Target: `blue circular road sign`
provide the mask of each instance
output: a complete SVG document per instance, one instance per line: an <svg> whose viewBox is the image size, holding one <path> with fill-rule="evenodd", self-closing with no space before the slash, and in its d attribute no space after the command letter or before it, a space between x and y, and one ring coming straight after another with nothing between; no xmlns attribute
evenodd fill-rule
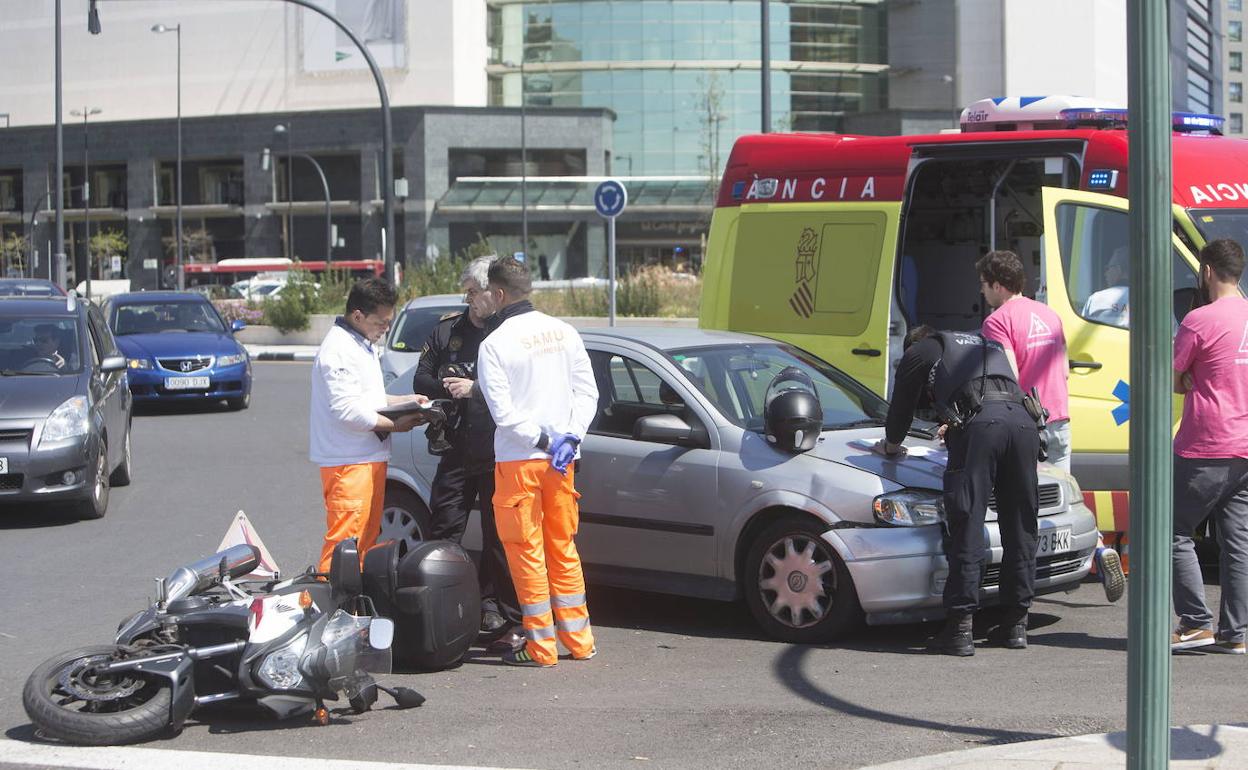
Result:
<svg viewBox="0 0 1248 770"><path fill-rule="evenodd" d="M623 184L616 180L607 180L600 183L597 187L594 194L594 204L598 213L605 218L613 218L621 214L627 204L627 191Z"/></svg>

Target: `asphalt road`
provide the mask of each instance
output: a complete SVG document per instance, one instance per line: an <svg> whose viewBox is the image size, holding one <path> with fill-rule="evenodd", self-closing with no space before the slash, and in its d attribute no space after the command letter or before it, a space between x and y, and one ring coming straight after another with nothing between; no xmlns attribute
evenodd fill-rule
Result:
<svg viewBox="0 0 1248 770"><path fill-rule="evenodd" d="M932 625L873 628L833 647L790 646L761 639L743 606L590 587L590 604L600 655L589 663L565 661L552 670L513 669L478 654L453 672L389 677L423 692L429 700L420 710L338 714L330 727L312 727L301 719L280 723L255 713L222 708L191 721L180 735L152 745L161 748L310 757L516 767L852 767L988 744L1125 729L1126 691L1126 599L1108 606L1098 585L1086 584L1074 593L1040 600L1034 609L1029 651L981 648L972 659L933 658L921 650ZM236 510L245 509L283 569L294 572L315 559L324 525L316 469L306 460L308 364L257 364L252 407L238 414L215 408L139 415L134 421L134 485L115 490L106 519L86 523L26 512L0 512L0 724L8 738L28 740L33 734L19 701L26 674L54 651L109 641L119 619L146 605L155 577L214 550ZM1175 725L1242 721L1248 712L1244 657L1192 654L1173 658Z"/></svg>

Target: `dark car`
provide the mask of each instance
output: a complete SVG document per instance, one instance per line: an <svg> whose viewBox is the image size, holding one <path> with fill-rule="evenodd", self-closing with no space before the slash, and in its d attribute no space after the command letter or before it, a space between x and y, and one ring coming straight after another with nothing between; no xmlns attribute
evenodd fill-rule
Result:
<svg viewBox="0 0 1248 770"><path fill-rule="evenodd" d="M13 278L1 278L0 283L0 297L15 296L37 296L62 297L68 295L65 290L51 281L41 279Z"/></svg>
<svg viewBox="0 0 1248 770"><path fill-rule="evenodd" d="M71 295L51 298L7 297L0 299L0 473L0 506L11 508L33 503L69 502L83 518L100 518L106 513L110 486L129 484L131 475L131 396L127 383L126 363L97 308Z"/></svg>
<svg viewBox="0 0 1248 770"><path fill-rule="evenodd" d="M189 292L138 292L113 295L105 303L105 315L122 351L128 360L130 390L137 402L226 401L231 409L240 410L249 406L252 377L251 360L245 348L232 335L245 325L240 320L227 325L212 304L200 294Z"/></svg>

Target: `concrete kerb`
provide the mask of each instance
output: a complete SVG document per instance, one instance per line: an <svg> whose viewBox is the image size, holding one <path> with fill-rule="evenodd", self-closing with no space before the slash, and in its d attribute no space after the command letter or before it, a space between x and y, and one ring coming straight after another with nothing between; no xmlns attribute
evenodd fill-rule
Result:
<svg viewBox="0 0 1248 770"><path fill-rule="evenodd" d="M1127 738L1125 731L1031 741L984 747L914 758L867 767L861 770L1059 770L1086 770L1125 767ZM1234 725L1197 725L1171 728L1171 768L1178 770L1248 768L1248 724Z"/></svg>

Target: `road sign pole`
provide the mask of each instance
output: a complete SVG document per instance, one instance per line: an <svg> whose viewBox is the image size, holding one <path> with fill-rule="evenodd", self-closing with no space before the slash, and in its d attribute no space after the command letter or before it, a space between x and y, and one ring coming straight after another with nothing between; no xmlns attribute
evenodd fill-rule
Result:
<svg viewBox="0 0 1248 770"><path fill-rule="evenodd" d="M608 228L607 237L608 248L609 294L608 323L612 328L615 324L616 308L617 270L616 259L616 236L615 217L609 217L607 224Z"/></svg>

